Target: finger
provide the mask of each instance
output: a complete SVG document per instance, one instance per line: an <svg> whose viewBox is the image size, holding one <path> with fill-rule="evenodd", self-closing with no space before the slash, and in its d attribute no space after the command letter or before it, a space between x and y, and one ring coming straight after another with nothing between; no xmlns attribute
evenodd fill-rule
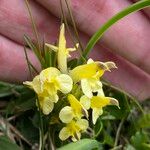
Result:
<svg viewBox="0 0 150 150"><path fill-rule="evenodd" d="M148 20L141 13L137 12L123 19L113 26L111 28L109 31L107 31L99 43L102 43L113 50L116 53L127 59L131 62L135 64L145 71L149 73L150 73L150 58L149 60L150 54L149 52L150 48L149 40L150 32L150 24ZM131 4L127 1L119 1L113 0L109 1L103 0L93 0L95 1L90 0L90 1L85 0L79 1L81 0L78 0L74 1L70 1L72 10L73 11L73 15L79 29L91 36L92 35L97 31L97 29L115 14ZM59 0L42 0L44 1L36 0L40 3L50 11L57 16L61 16L61 12ZM64 5L66 12L67 12L65 5Z"/></svg>
<svg viewBox="0 0 150 150"><path fill-rule="evenodd" d="M116 76L110 77L109 75L108 79L111 78L111 81L115 83L117 85L121 86L121 88L126 90L128 92L136 96L140 93L138 92L136 94L136 91L139 91L145 90L146 84L149 83L148 81L147 75L144 75L143 77L143 72L138 70L134 70L134 68L132 73L132 67L125 62L121 62L124 60L118 60L118 58L114 56L114 61L115 59L120 66L115 75ZM43 34L47 34L47 40L49 40L51 42L49 39L54 40L52 39L56 40L57 36L56 36L55 32L58 31L58 24L56 19L49 14L49 17L45 18L45 20L42 20L42 22L45 22L51 26L51 25L54 27L52 31L49 27L50 26L46 26L44 30L40 28L39 29L40 34L43 38ZM25 23L21 23L21 25L19 20L14 20L15 23L16 21L15 27L18 28L14 30L14 28L12 25L9 29L11 32L16 34L16 36L13 36L13 37L16 41L20 38L21 38L25 31L31 31L30 27L30 22L23 24ZM35 24L40 25L41 17L44 18L45 13L41 13L45 11L40 11L38 6L37 8L35 4L31 6L35 8L31 8L34 15L36 15L36 8L41 12L39 16L36 16L37 19ZM25 21L24 16L21 16L23 8L19 10L18 9L17 4L19 3L13 3L12 2L11 7L15 8L16 8L15 15L18 16L19 16ZM107 57L107 51L105 55L105 50L99 53L99 48L100 47L96 48L97 54L95 55L99 57L101 56L105 58L105 60L109 60L110 57ZM3 33L8 33L4 31L8 31L8 25L6 24L11 24L12 21L10 17L4 27L3 26ZM148 93L146 92L139 98L144 98L148 96ZM127 81L127 78L125 78L126 76L128 77L129 75L129 73L131 78L128 79L129 82L124 82L124 80ZM138 85L142 85L140 86L134 86L132 90L130 85L134 85L135 83ZM125 76L119 80L117 80L118 77L119 79L122 75L122 71L124 74L123 75ZM14 66L13 61L9 64L12 66L8 68L10 68ZM9 13L15 13L12 11L8 11L7 13L9 16ZM3 59L4 62L7 62L7 58L5 57L6 58L5 60ZM12 35L10 33L9 38L12 38ZM7 8L9 8L11 6L7 4ZM134 78L134 77L136 73L137 78ZM82 34L82 38L85 39L85 38ZM18 52L20 50L22 50L18 48ZM25 79L23 78L19 77L23 80ZM103 55L99 55L102 53L103 52ZM22 60L18 58L20 60L19 63ZM126 70L124 72L121 70ZM11 46L10 49L12 50ZM9 79L9 75L8 78L6 79ZM29 34L31 33L29 32L28 32ZM22 76L21 73L20 76ZM25 73L24 76L26 76ZM18 36L17 38L15 37ZM129 68L131 69L126 69Z"/></svg>
<svg viewBox="0 0 150 150"><path fill-rule="evenodd" d="M21 82L27 80L29 80L30 76L25 56L23 49L23 47L18 44L15 43L1 35L0 36L0 80L2 81L17 82ZM39 68L39 64L37 60L33 54L29 49L28 51L28 55L29 59L36 68Z"/></svg>
<svg viewBox="0 0 150 150"><path fill-rule="evenodd" d="M15 0L8 0L10 1L1 0L0 3L0 33L5 36L19 43L23 44L23 38L24 34L28 35L29 36L33 39L35 39L32 28L31 21L28 10L26 6L25 1ZM49 18L49 13L39 5L32 1L30 1L30 5L33 17L38 30L40 31L39 33L39 37L44 38L47 40L54 42L55 37L59 28L56 28L56 26L58 27L60 22L55 19L55 24L52 24L51 21L54 22L54 17L50 17Z"/></svg>
<svg viewBox="0 0 150 150"><path fill-rule="evenodd" d="M150 79L148 75L138 69L138 68L127 62L121 58L114 55L106 49L102 47L96 45L95 50L92 54L92 58L93 57L98 60L105 61L114 61L118 67L118 69L106 74L105 77L109 81L113 84L131 94L140 100L144 100L144 99L149 97ZM4 81L14 82L18 82L20 83L24 81L29 80L30 77L25 56L22 50L24 48L23 47L2 36L0 36L0 57L1 55L0 64L0 79ZM34 66L38 67L38 62L35 57L31 51L28 51L28 55L30 60L33 64ZM87 41L87 38L83 37L83 34L82 36L84 40L84 42ZM101 55L98 54L101 53Z"/></svg>
<svg viewBox="0 0 150 150"><path fill-rule="evenodd" d="M150 20L150 8L148 8L150 7L146 8L143 10L149 18ZM131 0L134 2L140 1L138 0Z"/></svg>

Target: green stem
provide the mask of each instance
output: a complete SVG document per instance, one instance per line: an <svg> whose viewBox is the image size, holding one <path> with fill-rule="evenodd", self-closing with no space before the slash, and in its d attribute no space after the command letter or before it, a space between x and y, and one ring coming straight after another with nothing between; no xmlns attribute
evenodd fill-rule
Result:
<svg viewBox="0 0 150 150"><path fill-rule="evenodd" d="M53 142L53 140L51 135L54 135L52 134L53 131L51 133L50 127L49 127L48 132L49 133L48 136L49 136L49 142L50 142L50 150L56 150L56 149ZM53 129L54 130L54 129Z"/></svg>
<svg viewBox="0 0 150 150"><path fill-rule="evenodd" d="M27 54L26 47L24 45L24 50L25 56L27 63L30 75L31 78L33 78L32 72L31 69L29 62L28 55Z"/></svg>
<svg viewBox="0 0 150 150"><path fill-rule="evenodd" d="M80 39L79 36L78 32L75 21L74 20L73 13L72 15L71 7L69 5L68 1L66 0L65 1L68 11L71 21L75 34L77 40L79 44L81 51L83 51L83 47Z"/></svg>
<svg viewBox="0 0 150 150"><path fill-rule="evenodd" d="M114 144L114 148L117 146L120 134L121 129L125 120L125 117L123 118L122 119L117 130L117 131Z"/></svg>
<svg viewBox="0 0 150 150"><path fill-rule="evenodd" d="M108 21L101 27L98 30L91 38L88 43L83 53L83 57L86 58L94 46L106 31L114 24L118 21L123 18L129 14L142 9L146 7L150 6L150 0L142 0L138 2L132 5L131 5L122 11L117 14ZM82 58L81 57L79 63L82 63L83 62Z"/></svg>
<svg viewBox="0 0 150 150"><path fill-rule="evenodd" d="M31 21L32 26L35 37L38 44L38 49L40 49L40 44L38 35L37 28L35 22L35 21L32 15L30 6L28 0L25 0L26 5L28 10Z"/></svg>
<svg viewBox="0 0 150 150"><path fill-rule="evenodd" d="M39 108L40 122L40 144L39 148L40 146L39 150L44 150L44 134L43 123L42 114L39 101L37 98L38 110Z"/></svg>

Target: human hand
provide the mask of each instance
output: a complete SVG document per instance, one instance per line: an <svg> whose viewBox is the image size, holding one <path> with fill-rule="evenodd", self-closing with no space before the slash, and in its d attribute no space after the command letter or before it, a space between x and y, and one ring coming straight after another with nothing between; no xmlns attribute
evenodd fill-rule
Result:
<svg viewBox="0 0 150 150"><path fill-rule="evenodd" d="M138 12L127 17L115 25L105 34L97 45L92 53L92 57L96 60L106 61L113 61L118 65L118 69L113 71L111 74L106 74L105 78L115 85L124 90L137 97L142 100L149 97L150 95L149 91L150 87L150 75L149 77L150 69L150 53L147 51L150 50L149 38L150 34L150 24L148 16L149 15L147 12L147 17L143 12ZM10 1L1 0L0 3L0 58L0 79L4 81L17 82L21 82L28 79L29 75L26 60L24 55L23 46L23 35L26 34L33 38L32 29L27 9L24 1L16 0L8 0ZM131 4L131 2L125 1L118 1L114 0L110 1L100 0L90 1L84 0L75 0L71 2L73 14L78 27L80 30L80 36L83 43L86 43L91 35L105 22L109 19L115 14L120 11L124 8ZM44 37L46 42L52 43L56 41L59 29L60 24L57 18L58 16L60 18L61 13L59 0L44 0L42 1L38 0L36 1L31 1L30 4L32 13L36 21L40 38ZM28 54L34 65L38 66L38 62L31 51L28 49ZM52 12L56 17L51 14ZM44 7L40 6L43 5Z"/></svg>

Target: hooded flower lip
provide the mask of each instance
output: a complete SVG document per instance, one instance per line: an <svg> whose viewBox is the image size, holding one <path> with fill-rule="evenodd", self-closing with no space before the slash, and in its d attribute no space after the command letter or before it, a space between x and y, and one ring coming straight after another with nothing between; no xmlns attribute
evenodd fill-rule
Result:
<svg viewBox="0 0 150 150"><path fill-rule="evenodd" d="M75 82L77 82L83 79L87 79L93 77L97 78L98 79L103 75L105 71L110 71L110 69L115 68L117 68L114 62L107 62L105 63L97 61L93 61L92 59L89 59L87 63L88 64L80 65L76 67L72 70L70 71L70 75L74 81Z"/></svg>
<svg viewBox="0 0 150 150"><path fill-rule="evenodd" d="M99 62L99 66L102 70L107 71L112 71L109 69L117 68L116 64L113 62L109 61L109 62L102 63L104 62Z"/></svg>
<svg viewBox="0 0 150 150"><path fill-rule="evenodd" d="M47 46L56 52L57 52L58 60L57 58L58 62L58 67L62 73L66 73L68 72L67 67L67 58L72 56L69 55L69 52L75 51L78 46L79 45L77 42L76 47L75 49L75 47L73 48L66 48L66 44L65 33L65 27L63 23L60 28L60 32L59 37L58 46L55 46L50 44L46 44L46 46Z"/></svg>
<svg viewBox="0 0 150 150"><path fill-rule="evenodd" d="M88 118L88 114L86 110L80 102L71 94L68 95L68 100L70 104L72 109L73 109L74 114L77 118L81 118L82 116L86 116L84 117Z"/></svg>
<svg viewBox="0 0 150 150"><path fill-rule="evenodd" d="M58 90L65 94L70 92L72 89L73 82L70 76L65 74L61 74L61 73L58 69L53 67L49 67L49 68L43 70L40 74L41 75L36 76L33 80L34 81L29 82L29 81L24 82L24 84L28 86L34 90L38 96L39 102L40 102L40 106L44 114L48 114L52 111L53 107L54 104L52 103L57 103L57 102L59 98L57 94L57 92Z"/></svg>
<svg viewBox="0 0 150 150"><path fill-rule="evenodd" d="M76 67L72 70L70 71L70 75L72 78L74 82L76 82L80 81L80 80L85 78L89 78L95 75L98 70L99 70L99 66L97 62L92 63L88 64L80 65Z"/></svg>
<svg viewBox="0 0 150 150"><path fill-rule="evenodd" d="M84 117L88 118L88 113L87 111L77 99L71 94L68 95L68 100L70 104L70 106L66 106L63 108L61 110L59 114L59 116L60 120L64 123L68 123L72 121L74 119L81 119L82 116L86 116Z"/></svg>
<svg viewBox="0 0 150 150"><path fill-rule="evenodd" d="M88 121L84 119L80 119L78 120L73 120L64 127L62 128L59 134L59 138L63 141L69 138L70 136L72 140L72 141L76 141L80 139L81 135L81 131L82 132L86 131L89 125L88 126Z"/></svg>

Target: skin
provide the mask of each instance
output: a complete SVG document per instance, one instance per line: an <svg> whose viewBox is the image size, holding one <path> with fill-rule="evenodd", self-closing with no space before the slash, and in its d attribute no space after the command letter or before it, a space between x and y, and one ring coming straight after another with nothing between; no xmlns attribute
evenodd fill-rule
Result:
<svg viewBox="0 0 150 150"><path fill-rule="evenodd" d="M118 67L118 69L114 70L110 73L106 73L105 78L111 83L134 96L139 100L143 100L150 97L149 88L150 90L150 52L149 54L150 46L149 42L150 32L150 13L149 8L143 11L135 13L127 17L120 21L108 30L94 48L91 55L94 60L109 61L114 61ZM30 20L26 6L24 1L16 0L1 0L0 3L0 71L0 81L17 82L21 83L21 82L29 79L29 74L23 48L23 35L25 34L34 39L34 37ZM114 0L109 1L103 0L71 0L71 7L77 26L80 31L80 39L84 46L89 39L100 26L118 12L134 2L127 0L122 1ZM30 5L38 30L40 39L44 38L46 42L53 44L57 40L59 31L60 21L60 16L61 16L59 0L35 0L30 1ZM35 66L40 70L39 64L33 53L28 49L28 54L30 59ZM72 43L68 34L66 34L67 38L67 42L69 42L69 47ZM65 5L64 6L65 11L69 21L68 13Z"/></svg>

